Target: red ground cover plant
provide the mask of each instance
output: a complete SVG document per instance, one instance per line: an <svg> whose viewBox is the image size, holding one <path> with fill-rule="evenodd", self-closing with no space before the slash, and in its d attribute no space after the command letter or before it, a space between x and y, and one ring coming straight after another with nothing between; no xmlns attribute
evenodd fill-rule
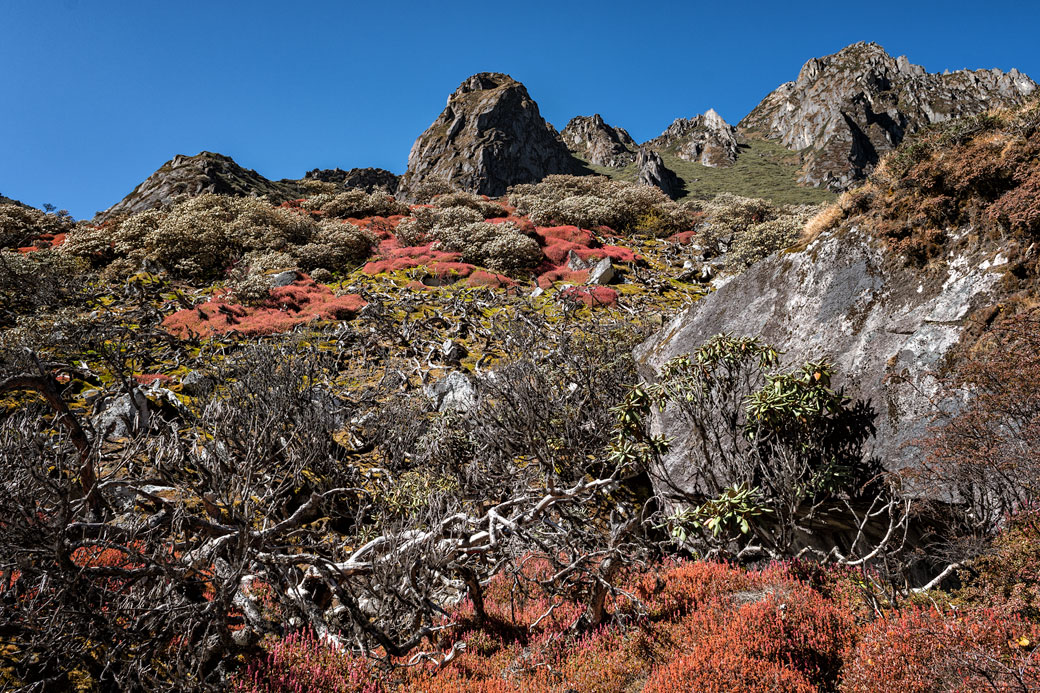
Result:
<svg viewBox="0 0 1040 693"><path fill-rule="evenodd" d="M51 234L42 234L35 239L32 246L21 247L16 250L21 253L25 254L31 252L48 249L57 248L63 244L67 235L66 233Z"/></svg>
<svg viewBox="0 0 1040 693"><path fill-rule="evenodd" d="M380 243L379 252L382 259L371 261L362 268L362 272L369 275L406 270L422 267L426 268L440 279L465 279L477 268L473 265L461 262L461 254L456 252L444 252L433 249L433 242L421 246L401 247L396 238L387 238Z"/></svg>
<svg viewBox="0 0 1040 693"><path fill-rule="evenodd" d="M232 332L250 336L284 332L300 324L314 320L343 320L352 318L365 304L364 300L353 294L337 296L327 287L316 283L305 275L291 285L272 289L267 300L255 308L225 302L219 294L206 303L173 313L163 321L164 327L172 333L185 338L194 335L205 337Z"/></svg>
<svg viewBox="0 0 1040 693"><path fill-rule="evenodd" d="M268 655L253 662L238 678L235 690L244 692L342 690L429 692L550 691L676 693L690 691L724 692L737 691L811 693L838 691L1030 690L1040 683L1032 652L1037 626L983 609L939 612L931 608L909 607L877 618L858 596L854 572L815 568L794 562L752 571L714 562L666 562L628 574L610 605L613 621L590 632L575 635L570 629L583 607L540 591L538 581L545 578L546 562L534 559L525 564L521 579L503 573L493 579L484 596L490 623L478 624L467 602L448 618L454 625L423 649L426 655L398 661L413 665L391 670L321 644L311 636L290 636L267 643Z"/></svg>
<svg viewBox="0 0 1040 693"><path fill-rule="evenodd" d="M617 245L602 245L592 231L573 226L537 227L527 216L511 216L487 219L492 224L509 222L538 242L545 259L534 271L536 285L546 290L558 283L583 284L588 280L588 270L576 270L571 268L568 261L572 252L585 263L592 263L608 257L613 263L625 264L637 262L642 258L629 248ZM372 229L381 237L377 258L367 263L361 271L369 275L423 268L442 282L467 280L466 285L472 287L510 288L517 286L517 282L503 275L480 270L474 265L462 262L460 253L435 251L433 242L420 246L402 247L392 232L402 217L391 217L392 227L368 224L369 220L349 220L356 225ZM596 288L587 290L576 290L571 297L587 305L613 305L617 298L616 291ZM612 234L610 229L603 227L600 232Z"/></svg>
<svg viewBox="0 0 1040 693"><path fill-rule="evenodd" d="M589 307L608 306L615 305L619 295L617 291L607 286L574 286L564 290L561 295L566 299L577 301Z"/></svg>
<svg viewBox="0 0 1040 693"><path fill-rule="evenodd" d="M850 692L898 691L902 693L998 691L1031 691L1040 687L1040 665L1034 649L1039 632L1036 625L987 610L940 614L931 607L907 610L874 621L863 628L854 650L850 651L843 675L842 690Z"/></svg>
<svg viewBox="0 0 1040 693"><path fill-rule="evenodd" d="M156 382L165 383L172 382L170 376L163 374L150 373L148 374L136 374L132 377L140 384L145 385L150 385Z"/></svg>

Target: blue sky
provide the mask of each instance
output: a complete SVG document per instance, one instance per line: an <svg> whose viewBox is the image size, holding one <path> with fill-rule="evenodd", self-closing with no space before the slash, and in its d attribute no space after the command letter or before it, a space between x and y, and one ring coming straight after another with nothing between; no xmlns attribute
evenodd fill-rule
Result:
<svg viewBox="0 0 1040 693"><path fill-rule="evenodd" d="M207 150L221 152L270 178L299 177L309 168L377 166L403 173L412 142L442 110L447 96L466 76L479 71L505 71L524 83L548 120L561 129L570 117L598 112L642 141L658 135L675 117L689 117L713 107L734 124L774 87L795 77L806 59L831 53L856 40L876 40L893 55L904 54L930 71L963 68L1016 67L1040 80L1040 2L969 2L782 3L774 2L525 2L283 2L223 0L170 2L97 0L0 0L0 193L37 206L49 201L81 218L114 204L170 157Z"/></svg>

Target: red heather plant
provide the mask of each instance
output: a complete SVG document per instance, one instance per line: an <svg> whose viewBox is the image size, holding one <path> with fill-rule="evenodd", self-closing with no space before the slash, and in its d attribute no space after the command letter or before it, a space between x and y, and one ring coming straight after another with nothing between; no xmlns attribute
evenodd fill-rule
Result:
<svg viewBox="0 0 1040 693"><path fill-rule="evenodd" d="M617 291L609 287L603 286L584 286L580 287L570 287L564 290L561 294L564 298L576 301L589 307L606 306L611 306L616 304L619 295Z"/></svg>
<svg viewBox="0 0 1040 693"><path fill-rule="evenodd" d="M173 313L163 321L163 326L172 333L185 338L195 335L205 337L232 332L250 336L279 333L311 320L344 320L352 318L366 303L355 294L337 296L327 287L318 284L306 276L292 285L271 289L268 298L255 308L225 302L220 296L215 296L207 303Z"/></svg>
<svg viewBox="0 0 1040 693"><path fill-rule="evenodd" d="M235 679L230 688L234 693L302 693L306 691L319 691L331 693L381 693L387 689L374 676L365 659L340 652L319 641L314 635L309 633L301 634L296 633L272 642L265 657L248 665L245 671Z"/></svg>
<svg viewBox="0 0 1040 693"><path fill-rule="evenodd" d="M885 690L907 693L997 691L1031 691L1040 687L1040 665L1033 650L1040 632L1035 625L990 611L977 611L940 613L931 608L907 610L878 619L863 629L854 648L850 653L843 673L841 690L850 693L864 693Z"/></svg>
<svg viewBox="0 0 1040 693"><path fill-rule="evenodd" d="M480 624L467 601L446 618L457 625L424 647L425 656L394 660L411 666L388 670L307 636L294 635L266 643L267 656L251 663L236 679L232 690L251 693L314 690L400 691L429 693L471 691L619 693L625 691L664 693L745 691L807 693L890 690L911 693L928 691L1033 690L1040 682L1032 651L1038 627L982 609L941 614L933 609L911 608L869 620L841 595L852 575L793 564L774 564L757 571L714 562L663 563L627 575L609 606L615 620L581 636L569 632L583 607L565 598L551 597L540 587L552 573L546 561L531 557L517 575L501 573L492 578L484 596L489 620ZM461 640L465 649L448 645Z"/></svg>

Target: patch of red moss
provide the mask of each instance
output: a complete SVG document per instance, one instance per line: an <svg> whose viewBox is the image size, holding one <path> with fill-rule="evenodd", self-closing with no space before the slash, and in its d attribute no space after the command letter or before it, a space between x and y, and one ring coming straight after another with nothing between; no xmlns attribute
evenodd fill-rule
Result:
<svg viewBox="0 0 1040 693"><path fill-rule="evenodd" d="M686 231L674 234L666 239L669 241L684 244L690 243L696 235L696 232L692 231Z"/></svg>
<svg viewBox="0 0 1040 693"><path fill-rule="evenodd" d="M580 302L590 307L601 306L609 306L616 305L619 294L616 290L605 286L575 286L565 289L561 294L562 297Z"/></svg>
<svg viewBox="0 0 1040 693"><path fill-rule="evenodd" d="M469 277L466 283L468 287L476 287L481 286L493 288L504 288L515 287L517 283L504 275L492 273L481 270L475 270Z"/></svg>
<svg viewBox="0 0 1040 693"><path fill-rule="evenodd" d="M561 282L575 284L584 284L589 279L589 270L584 270L574 271L570 270L565 266L554 268L541 274L537 279L538 286L544 289L548 289L556 283Z"/></svg>
<svg viewBox="0 0 1040 693"><path fill-rule="evenodd" d="M355 294L337 296L327 287L316 283L304 274L304 278L290 285L272 289L268 299L258 307L249 307L224 301L221 295L215 296L207 303L173 313L164 320L163 325L170 333L186 338L193 334L204 337L232 332L250 336L279 333L311 320L345 320L351 318L367 303Z"/></svg>
<svg viewBox="0 0 1040 693"><path fill-rule="evenodd" d="M421 246L407 247L400 247L396 238L391 237L382 241L379 247L380 259L371 261L363 267L362 272L369 275L405 270L424 267L440 279L456 278L461 279L468 277L477 268L473 265L461 262L461 254L434 250L432 242Z"/></svg>
<svg viewBox="0 0 1040 693"><path fill-rule="evenodd" d="M24 254L35 251L56 248L63 244L66 238L67 233L61 233L57 234L43 234L34 239L33 245L17 248L18 252Z"/></svg>
<svg viewBox="0 0 1040 693"><path fill-rule="evenodd" d="M167 383L172 380L170 376L163 374L149 373L147 374L136 374L132 376L139 384L148 385L158 382L163 383Z"/></svg>

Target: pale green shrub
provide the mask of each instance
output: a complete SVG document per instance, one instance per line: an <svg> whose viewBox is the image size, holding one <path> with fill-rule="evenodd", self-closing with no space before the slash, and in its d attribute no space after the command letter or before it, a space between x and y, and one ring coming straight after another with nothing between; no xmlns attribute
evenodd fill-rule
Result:
<svg viewBox="0 0 1040 693"><path fill-rule="evenodd" d="M267 275L249 272L243 277L228 284L230 291L229 299L236 303L253 306L261 304L268 298L272 284L271 278Z"/></svg>
<svg viewBox="0 0 1040 693"><path fill-rule="evenodd" d="M407 191L408 197L413 200L418 204L428 204L438 196L450 194L454 192L458 192L458 189L446 181L434 180L429 180L410 186Z"/></svg>
<svg viewBox="0 0 1040 693"><path fill-rule="evenodd" d="M775 252L791 246L795 243L808 221L821 210L823 206L813 205L777 205L766 200L742 197L724 192L703 205L706 223L701 229L700 237L704 252L708 254L726 252L726 267L742 270Z"/></svg>
<svg viewBox="0 0 1040 693"><path fill-rule="evenodd" d="M796 242L807 219L794 215L780 217L749 227L735 236L726 259L726 266L738 270L747 268L775 252L791 246Z"/></svg>

